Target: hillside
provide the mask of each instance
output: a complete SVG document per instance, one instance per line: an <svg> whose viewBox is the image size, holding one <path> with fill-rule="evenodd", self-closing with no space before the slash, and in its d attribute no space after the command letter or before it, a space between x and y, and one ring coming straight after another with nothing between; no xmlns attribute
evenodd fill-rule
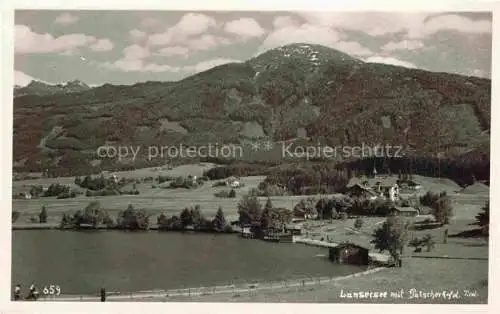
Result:
<svg viewBox="0 0 500 314"><path fill-rule="evenodd" d="M346 145L405 144L404 130L408 129L407 140L409 148L406 154L438 156L454 156L480 153L489 146L491 80L444 73L437 73L382 64L366 63L335 50L317 45L293 44L271 50L241 64L225 64L176 82L148 82L127 86L105 85L91 89L75 90L47 94L37 91L14 98L14 168L19 171L40 171L41 167L73 171L77 169L106 168L131 161L97 161L95 151L98 146L106 144L135 146L222 143L243 143L256 138L283 141L307 136L312 144ZM144 158L136 161L136 166L144 166Z"/></svg>

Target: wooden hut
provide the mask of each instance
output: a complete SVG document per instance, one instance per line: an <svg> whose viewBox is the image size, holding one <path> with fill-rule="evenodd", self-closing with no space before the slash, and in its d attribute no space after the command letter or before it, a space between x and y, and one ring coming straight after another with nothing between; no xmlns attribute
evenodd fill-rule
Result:
<svg viewBox="0 0 500 314"><path fill-rule="evenodd" d="M358 265L368 265L369 261L369 248L361 245L347 242L341 243L334 247L329 248L329 259L334 262L341 263L353 264Z"/></svg>

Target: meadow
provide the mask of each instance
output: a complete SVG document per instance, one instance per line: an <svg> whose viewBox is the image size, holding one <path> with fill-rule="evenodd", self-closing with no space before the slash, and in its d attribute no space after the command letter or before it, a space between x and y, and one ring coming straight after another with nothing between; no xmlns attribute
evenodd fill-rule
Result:
<svg viewBox="0 0 500 314"><path fill-rule="evenodd" d="M184 208L199 205L203 213L208 217L214 217L218 207L222 207L228 219L237 220L238 203L242 196L246 194L264 180L264 176L241 177L241 182L244 186L236 190L236 198L221 198L214 196L216 192L229 189L225 187L211 187L217 181L206 181L202 186L195 189L166 189L159 186L153 187L153 182L147 182L136 184L139 195L127 195L88 197L84 195L80 195L75 198L63 199L57 199L53 197L44 197L30 200L20 199L12 199L12 208L22 214L17 223L24 223L28 221L30 216L37 215L45 204L49 213L48 222L53 223L58 222L64 213L72 213L83 208L91 201L98 200L103 208L114 216L131 204L135 207L144 209L154 216L159 214L174 215L179 214ZM422 194L429 190L437 192L445 191L451 196L455 215L454 219L461 220L468 220L473 218L477 213L479 209L489 197L488 193L470 194L460 193L461 187L450 179L425 177L415 175L413 179L424 187L418 194ZM160 168L146 168L130 171L114 172L119 177L141 179L160 175L173 177L190 175L201 176L204 171L216 165L209 163L202 163L198 164L184 165L172 169ZM57 178L43 178L27 180L13 181L13 195L28 191L31 185L42 185L46 187L53 183L68 185L74 188L80 188L74 184L74 177L61 177ZM300 200L311 196L276 196L271 197L274 207L281 207L292 209ZM264 204L267 198L260 196L261 203ZM317 195L312 197L318 198L333 195ZM132 183L123 189L131 189Z"/></svg>

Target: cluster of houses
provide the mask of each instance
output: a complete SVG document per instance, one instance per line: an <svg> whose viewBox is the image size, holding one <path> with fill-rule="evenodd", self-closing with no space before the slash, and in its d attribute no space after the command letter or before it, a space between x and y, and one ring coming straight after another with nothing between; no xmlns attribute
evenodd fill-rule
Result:
<svg viewBox="0 0 500 314"><path fill-rule="evenodd" d="M346 187L345 194L346 195L360 199L374 200L378 199L389 200L393 203L390 215L414 217L419 215L419 209L394 205L399 200L401 200L401 192L406 192L413 193L422 188L419 184L409 178L403 179L399 179L395 177L378 175L375 168L371 177L357 178L352 178ZM370 253L370 241L366 236L359 233L348 232L345 234L340 233L335 235L331 242L322 242L323 246L328 247L329 251L329 259L334 262L366 265L370 262L375 262L386 263L386 261L375 253ZM270 241L289 242L295 242L296 238L301 236L302 230L298 222L296 217L293 224L284 226L283 230L277 233L268 233L259 238ZM251 231L249 227L243 227L241 236L249 238L258 237ZM297 240L297 241L307 243L304 239ZM318 242L316 239L309 242Z"/></svg>
<svg viewBox="0 0 500 314"><path fill-rule="evenodd" d="M395 202L401 199L400 190L406 190L412 192L416 191L422 188L418 183L410 179L403 180L390 176L378 176L375 168L372 175L370 178L354 178L350 180L346 187L346 195L360 199L374 200L379 199L388 200ZM392 214L402 216L415 216L420 213L417 209L410 207L402 207L394 205L391 211Z"/></svg>

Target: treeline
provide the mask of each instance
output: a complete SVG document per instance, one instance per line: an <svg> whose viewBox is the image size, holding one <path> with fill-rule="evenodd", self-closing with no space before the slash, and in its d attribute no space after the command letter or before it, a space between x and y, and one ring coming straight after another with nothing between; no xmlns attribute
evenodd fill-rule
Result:
<svg viewBox="0 0 500 314"><path fill-rule="evenodd" d="M224 166L218 166L204 171L203 176L207 177L211 180L219 180L228 178L232 176L238 177L249 176L257 176L268 175L272 173L273 169L266 165L259 163L237 163L235 164L231 164Z"/></svg>
<svg viewBox="0 0 500 314"><path fill-rule="evenodd" d="M391 175L408 174L436 177L449 178L462 185L470 185L476 180L482 180L489 181L490 161L487 155L465 157L457 159L444 159L429 157L401 157L385 158L373 157L335 164L328 162L312 162L307 165L292 164L286 163L273 167L263 164L239 163L216 167L205 171L204 175L213 180L225 179L231 176L266 176L264 183L260 186L261 190L270 189L274 186L286 188L291 195L310 195L342 192L351 177L362 175L371 175L375 166L379 174L387 174ZM264 193L260 195L274 195L271 193Z"/></svg>
<svg viewBox="0 0 500 314"><path fill-rule="evenodd" d="M293 209L293 213L295 217L314 218L321 220L330 219L341 219L352 216L376 216L385 217L390 215L392 210L395 206L406 207L412 207L419 210L420 214L429 214L433 215L438 223L444 224L448 224L450 219L453 215L453 210L450 198L445 192L438 193L428 192L419 198L415 197L410 199L400 200L394 202L390 200L378 198L373 200L347 196L335 197L324 197L319 199L313 198L302 199Z"/></svg>
<svg viewBox="0 0 500 314"><path fill-rule="evenodd" d="M201 211L200 206L197 205L191 208L186 208L178 215L173 215L172 217L168 217L162 213L157 219L158 230L174 231L189 230L193 230L205 232L232 233L233 231L231 225L227 222L222 208L220 206L215 216L213 219L209 219L204 216Z"/></svg>
<svg viewBox="0 0 500 314"><path fill-rule="evenodd" d="M263 208L259 200L256 196L244 195L238 204L239 224L243 227L249 227L252 231L257 233L261 232L265 232L269 230L283 230L287 224L291 222L293 217L293 213L291 210L284 208L280 208L274 207L270 198L268 198L264 207Z"/></svg>
<svg viewBox="0 0 500 314"><path fill-rule="evenodd" d="M69 198L73 198L77 196L78 192L70 188L70 186L64 185L57 183L55 183L50 185L47 189L44 189L42 185L34 185L30 187L29 193L31 196L31 198L48 197L56 197L59 199Z"/></svg>
<svg viewBox="0 0 500 314"><path fill-rule="evenodd" d="M118 213L116 218L111 217L106 210L102 208L100 202L94 201L86 206L83 210L79 210L72 215L68 214L64 214L61 220L60 225L61 229L94 229L101 228L125 230L149 230L152 224L151 217L152 215L143 209L136 209L132 204L128 205L127 209ZM204 216L199 205L192 208L185 208L179 215L175 215L168 217L162 213L157 219L157 224L158 230L170 230L174 231L189 230L193 230L206 232L229 233L233 231L230 225L226 220L222 208L219 208L214 219L209 219ZM43 211L46 218L47 213L44 207ZM18 218L18 215L13 215L13 220Z"/></svg>
<svg viewBox="0 0 500 314"><path fill-rule="evenodd" d="M204 175L213 180L218 180L227 178L233 176L267 176L263 183L259 187L255 194L259 196L272 196L283 195L287 193L294 195L307 195L336 193L342 191L349 179L349 172L337 169L332 163L314 163L302 167L289 165L284 165L275 167L271 167L261 164L237 164L226 166L220 166L205 171Z"/></svg>
<svg viewBox="0 0 500 314"><path fill-rule="evenodd" d="M382 158L376 157L363 159L342 163L336 166L337 169L344 169L355 174L372 174L374 165L379 173L391 174L406 173L425 176L449 178L461 185L469 185L474 183L474 180L484 180L489 181L490 177L490 159L487 154L453 159L443 159L431 157L418 157Z"/></svg>
<svg viewBox="0 0 500 314"><path fill-rule="evenodd" d="M384 217L389 215L391 210L396 204L389 200L384 200L380 199L372 200L353 198L346 196L341 197L324 197L319 199L311 198L303 199L294 207L293 212L295 217L313 218L313 217L319 220L336 219L343 219L352 216L379 216ZM400 202L400 205L409 207L410 203Z"/></svg>

